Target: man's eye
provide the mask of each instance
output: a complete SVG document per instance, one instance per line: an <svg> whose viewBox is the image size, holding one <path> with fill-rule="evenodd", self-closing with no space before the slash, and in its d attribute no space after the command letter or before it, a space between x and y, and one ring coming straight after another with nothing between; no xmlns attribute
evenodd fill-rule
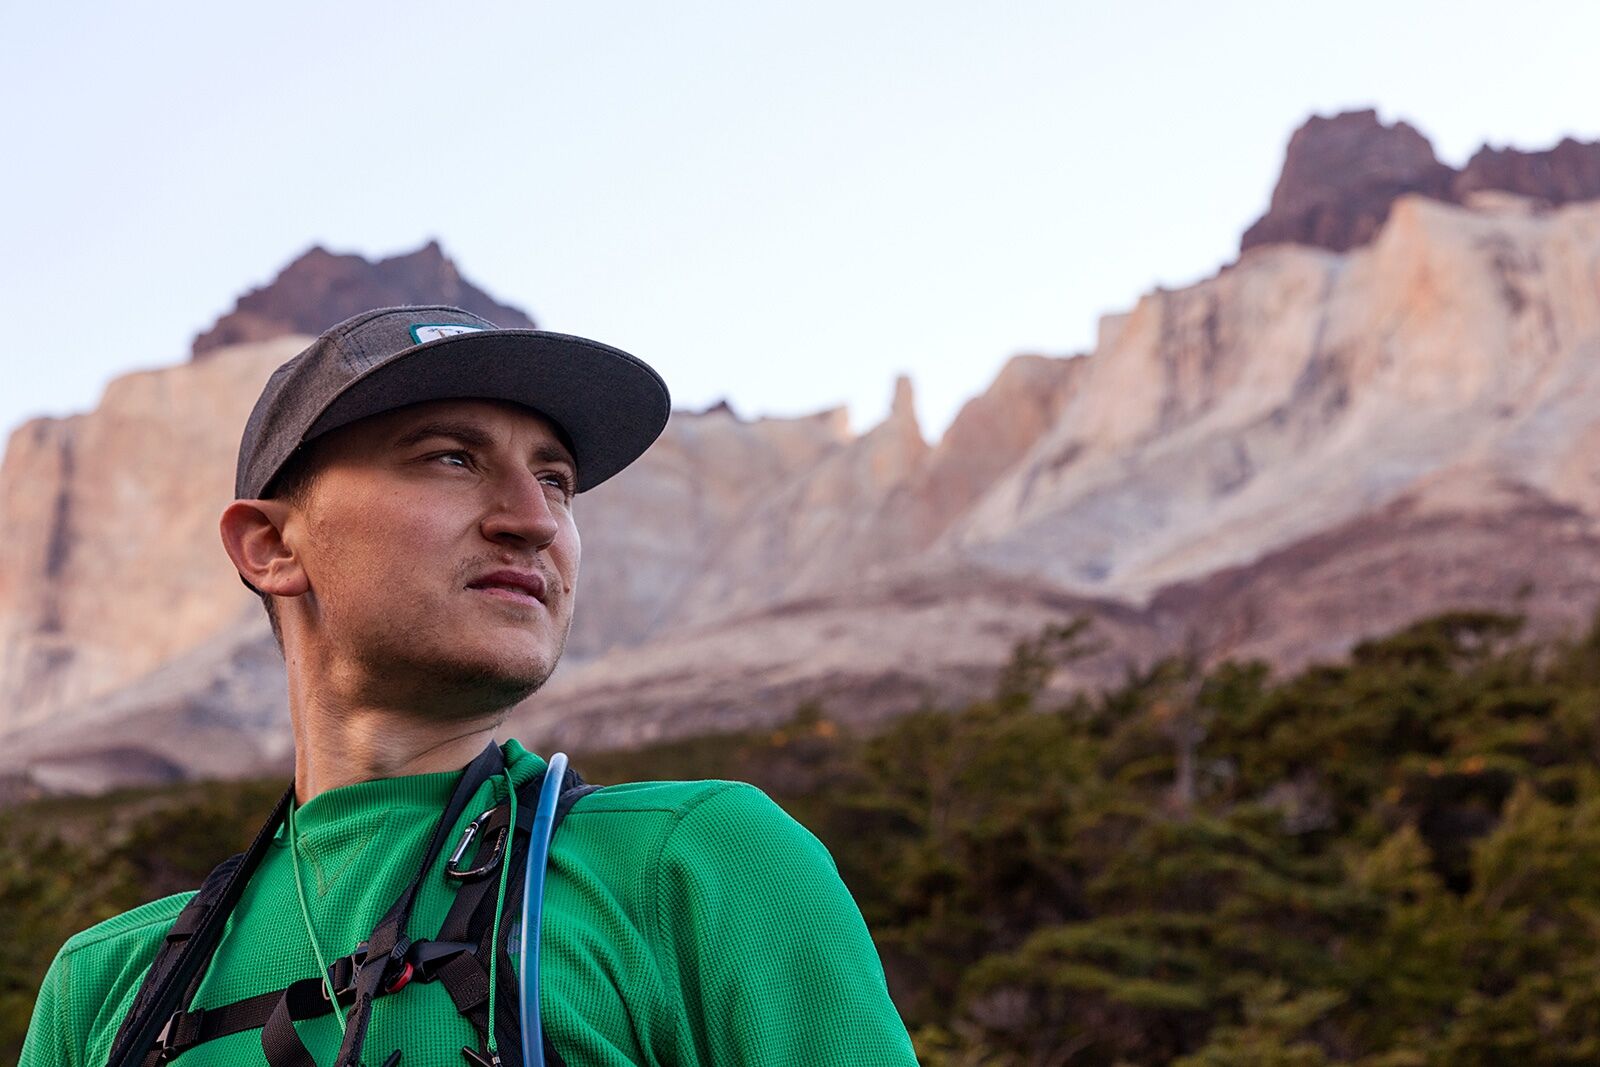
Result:
<svg viewBox="0 0 1600 1067"><path fill-rule="evenodd" d="M462 466L470 466L471 461L471 457L469 453L462 451L452 451L435 455L433 459L437 460L454 458L462 460Z"/></svg>
<svg viewBox="0 0 1600 1067"><path fill-rule="evenodd" d="M570 499L574 494L575 489L572 478L563 472L548 472L540 476L547 483L555 486L560 489L564 498Z"/></svg>

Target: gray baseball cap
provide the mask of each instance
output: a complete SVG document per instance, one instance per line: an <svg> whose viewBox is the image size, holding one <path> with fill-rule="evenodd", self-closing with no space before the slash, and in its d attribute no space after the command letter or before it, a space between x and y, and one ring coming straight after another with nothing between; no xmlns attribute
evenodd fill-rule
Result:
<svg viewBox="0 0 1600 1067"><path fill-rule="evenodd" d="M637 459L663 431L670 413L670 395L662 378L644 362L624 351L584 338L540 330L505 329L460 308L437 305L373 309L339 323L272 373L244 428L236 468L235 497L257 500L298 448L323 434L368 416L427 400L462 398L502 399L523 404L552 420L566 435L576 461L578 492L595 487Z"/></svg>

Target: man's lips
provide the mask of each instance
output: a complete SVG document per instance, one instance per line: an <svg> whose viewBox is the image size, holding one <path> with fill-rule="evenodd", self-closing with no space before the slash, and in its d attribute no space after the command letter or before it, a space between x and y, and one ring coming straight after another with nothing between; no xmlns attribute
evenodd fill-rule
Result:
<svg viewBox="0 0 1600 1067"><path fill-rule="evenodd" d="M544 601L546 586L542 575L535 571L522 571L502 569L481 576L468 583L468 588L480 590L507 599Z"/></svg>

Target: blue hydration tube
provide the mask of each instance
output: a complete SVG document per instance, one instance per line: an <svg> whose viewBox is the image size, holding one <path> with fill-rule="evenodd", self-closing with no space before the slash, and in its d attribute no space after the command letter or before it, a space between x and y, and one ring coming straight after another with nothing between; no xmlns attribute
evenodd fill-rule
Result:
<svg viewBox="0 0 1600 1067"><path fill-rule="evenodd" d="M518 973L520 982L523 1064L527 1067L545 1067L540 1013L539 980L540 933L546 869L556 810L568 761L566 754L557 752L550 757L535 812L527 856L524 897L522 907Z"/></svg>

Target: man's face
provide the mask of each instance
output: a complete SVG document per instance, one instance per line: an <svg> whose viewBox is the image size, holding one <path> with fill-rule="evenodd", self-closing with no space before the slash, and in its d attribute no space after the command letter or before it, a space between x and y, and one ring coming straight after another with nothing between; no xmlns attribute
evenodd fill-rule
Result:
<svg viewBox="0 0 1600 1067"><path fill-rule="evenodd" d="M472 715L513 704L538 688L555 668L570 629L581 547L571 508L576 465L549 421L525 407L503 401L464 399L425 402L364 419L329 434L315 443L317 472L308 495L284 523L284 537L301 557L310 589L300 600L308 614L302 639L321 645L327 654L313 658L359 674L352 681L381 700L435 706L440 714ZM535 590L514 588L519 577Z"/></svg>

